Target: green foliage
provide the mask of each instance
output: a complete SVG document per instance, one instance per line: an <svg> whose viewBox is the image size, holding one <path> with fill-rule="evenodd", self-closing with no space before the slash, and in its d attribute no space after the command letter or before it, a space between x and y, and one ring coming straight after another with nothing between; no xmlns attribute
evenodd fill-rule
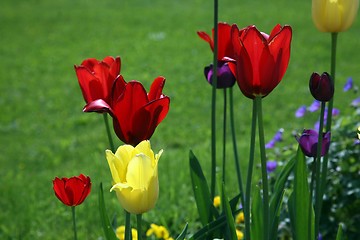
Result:
<svg viewBox="0 0 360 240"><path fill-rule="evenodd" d="M117 239L113 228L111 224L110 223L109 217L108 217L104 200L103 190L102 183L100 183L99 198L99 208L101 221L103 228L104 233L107 240L115 240Z"/></svg>

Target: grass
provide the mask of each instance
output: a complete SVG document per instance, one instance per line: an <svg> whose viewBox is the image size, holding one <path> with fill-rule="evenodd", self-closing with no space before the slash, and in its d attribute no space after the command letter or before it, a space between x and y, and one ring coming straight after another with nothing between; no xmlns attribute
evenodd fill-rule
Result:
<svg viewBox="0 0 360 240"><path fill-rule="evenodd" d="M198 226L196 209L191 189L188 162L188 153L191 148L200 160L208 177L210 170L210 100L211 88L204 80L203 67L211 62L212 56L208 45L197 37L196 30L204 30L209 32L212 27L212 1L190 0L152 1L136 0L132 1L108 0L100 1L70 0L50 1L41 0L17 1L8 0L0 2L0 106L3 112L0 116L1 175L0 222L0 239L68 239L72 237L70 208L65 207L55 198L52 188L52 179L56 176L71 176L83 173L91 176L94 188L88 199L77 209L79 239L99 239L102 234L97 205L98 183L104 183L106 201L110 215L116 212L119 225L123 223L123 214L114 194L108 193L111 179L104 152L108 145L102 115L82 113L83 101L73 67L85 58L94 57L100 59L108 55L120 55L122 59L122 73L126 80L136 79L143 82L147 89L155 77L162 75L168 78L163 92L171 97L171 108L167 117L159 127L152 138L152 146L156 152L163 147L164 153L160 163L160 197L155 209L144 215L144 220L170 227L173 237L178 233L187 221L192 232ZM292 55L288 70L282 82L263 102L266 139L270 139L279 127L286 128L285 137L292 142L291 129L312 128L314 119L294 119L294 112L300 104L311 104L312 98L308 91L308 79L313 71L329 71L329 58L330 35L318 32L311 22L311 1L249 1L223 0L220 4L219 20L244 26L255 23L262 31L269 32L276 23L293 25ZM359 77L359 52L358 44L360 23L358 19L349 31L339 36L337 82L338 94L335 99L335 106L346 112L347 96L340 91L348 76ZM244 174L246 167L251 109L251 101L242 96L240 91L234 91L239 150ZM228 196L235 195L237 190L230 188L236 177L229 173ZM222 93L218 92L220 114ZM219 124L219 139L222 132Z"/></svg>

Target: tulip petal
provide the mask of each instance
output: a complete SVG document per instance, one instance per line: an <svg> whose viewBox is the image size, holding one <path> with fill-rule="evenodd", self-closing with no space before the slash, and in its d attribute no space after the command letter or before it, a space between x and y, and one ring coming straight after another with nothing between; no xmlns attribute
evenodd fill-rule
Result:
<svg viewBox="0 0 360 240"><path fill-rule="evenodd" d="M114 183L119 183L126 182L126 176L125 178L126 172L126 167L123 161L122 161L117 157L109 150L105 150L106 156L108 163L111 173L112 177Z"/></svg>
<svg viewBox="0 0 360 240"><path fill-rule="evenodd" d="M55 194L60 201L64 203L64 204L69 206L70 204L69 198L68 197L65 191L65 182L67 179L65 178L61 179L57 177L53 180L53 187Z"/></svg>
<svg viewBox="0 0 360 240"><path fill-rule="evenodd" d="M151 161L150 157L149 157L142 153L139 153L141 154L137 154L134 158L132 158L128 165L127 169L126 178L127 183L134 189L147 190L149 186L150 180L153 176L154 172L154 168Z"/></svg>
<svg viewBox="0 0 360 240"><path fill-rule="evenodd" d="M151 148L150 142L149 140L145 140L143 141L142 141L135 147L137 154L140 153L142 153L149 157L150 159L154 159L154 154Z"/></svg>
<svg viewBox="0 0 360 240"><path fill-rule="evenodd" d="M213 44L214 46L212 38L205 32L201 31L198 31L197 33L199 37L203 39L204 40L209 43L211 49L213 52L214 47Z"/></svg>
<svg viewBox="0 0 360 240"><path fill-rule="evenodd" d="M93 101L92 101L87 104L83 109L83 112L89 112L108 113L112 114L112 110L110 106L102 99L98 99Z"/></svg>
<svg viewBox="0 0 360 240"><path fill-rule="evenodd" d="M148 94L148 100L151 101L152 101L161 97L162 95L162 91L165 84L165 78L161 76L158 76L153 82L150 88L150 90Z"/></svg>

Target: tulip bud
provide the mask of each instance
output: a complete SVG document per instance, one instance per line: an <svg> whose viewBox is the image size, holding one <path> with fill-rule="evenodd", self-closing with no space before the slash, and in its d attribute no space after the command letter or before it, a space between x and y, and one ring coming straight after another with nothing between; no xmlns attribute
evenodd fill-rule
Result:
<svg viewBox="0 0 360 240"><path fill-rule="evenodd" d="M311 130L304 130L301 136L296 138L304 154L309 157L316 157L317 153L318 135L317 131L313 130L309 129ZM323 138L321 152L321 156L324 156L328 151L330 144L330 139L331 135L330 132L326 132L328 133L323 133Z"/></svg>
<svg viewBox="0 0 360 240"><path fill-rule="evenodd" d="M227 62L222 61L218 61L217 70L217 84L216 88L228 88L232 87L235 83L236 81L235 77L231 71ZM204 73L207 80L210 84L212 84L213 78L213 64L209 64L211 65L205 67L204 69Z"/></svg>
<svg viewBox="0 0 360 240"><path fill-rule="evenodd" d="M318 73L314 72L311 76L309 83L309 85L310 91L312 95L316 100L324 102L330 101L333 96L334 92L334 86L331 80L331 78L329 74L325 72L320 76Z"/></svg>
<svg viewBox="0 0 360 240"><path fill-rule="evenodd" d="M348 29L352 24L357 14L359 4L359 0L312 0L312 15L313 21L315 25L320 31L325 32L329 32L334 33L344 31Z"/></svg>

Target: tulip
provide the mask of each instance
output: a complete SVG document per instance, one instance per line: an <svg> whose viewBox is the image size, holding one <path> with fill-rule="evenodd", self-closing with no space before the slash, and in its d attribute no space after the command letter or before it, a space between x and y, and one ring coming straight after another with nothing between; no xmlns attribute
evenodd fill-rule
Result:
<svg viewBox="0 0 360 240"><path fill-rule="evenodd" d="M316 157L317 151L318 138L318 134L317 131L313 130L309 129L311 130L304 130L301 136L296 138L304 154L309 157ZM331 135L330 132L326 132L328 133L323 133L323 139L321 151L321 156L324 156L328 151L330 143L330 139Z"/></svg>
<svg viewBox="0 0 360 240"><path fill-rule="evenodd" d="M158 179L158 162L163 150L160 150L158 154L154 155L148 140L140 142L136 147L129 145L123 145L118 148L115 154L109 150L106 150L106 156L110 169L112 175L113 185L110 191L115 191L119 201L123 208L130 213L137 214L141 214L148 211L154 207L158 197L159 188Z"/></svg>
<svg viewBox="0 0 360 240"><path fill-rule="evenodd" d="M336 32L346 31L352 24L357 14L358 9L359 5L359 0L312 0L312 18L315 25L320 31L325 32L338 33Z"/></svg>
<svg viewBox="0 0 360 240"><path fill-rule="evenodd" d="M117 79L114 84L113 95L113 101L111 106L101 99L87 105L84 109L85 112L99 111L108 112L113 118L113 124L116 135L125 143L135 146L142 141L150 139L159 123L165 118L169 110L170 98L162 93L165 82L165 78L161 77L157 77L152 84L148 94L141 83L133 80L127 83L121 78Z"/></svg>
<svg viewBox="0 0 360 240"><path fill-rule="evenodd" d="M290 54L290 47L292 36L292 30L290 26L284 26L276 25L269 35L262 33L253 25L241 30L234 24L231 31L232 40L232 44L234 48L234 57L236 61L236 67L231 69L235 74L240 89L246 97L253 99L257 96L264 97L266 96L278 85L286 71L289 62Z"/></svg>
<svg viewBox="0 0 360 240"><path fill-rule="evenodd" d="M231 41L231 27L229 24L225 23L218 23L218 51L217 60L223 60L234 57L233 49ZM209 43L211 50L214 51L214 28L212 31L212 37L210 37L207 33L200 31L197 32L198 36L204 40Z"/></svg>
<svg viewBox="0 0 360 240"><path fill-rule="evenodd" d="M229 67L229 63L227 62L222 61L218 61L217 70L217 88L227 88L231 87L235 84L236 80L235 77L231 71ZM213 64L208 65L210 66L205 67L204 72L206 78L209 83L212 84L213 68Z"/></svg>
<svg viewBox="0 0 360 240"><path fill-rule="evenodd" d="M331 78L329 74L325 72L320 76L318 73L315 72L311 75L309 83L309 88L312 95L315 99L319 101L326 102L330 101L334 94L334 86L332 82Z"/></svg>
<svg viewBox="0 0 360 240"><path fill-rule="evenodd" d="M111 91L114 81L119 77L121 66L121 61L119 56L115 58L108 56L101 61L91 58L87 59L82 62L80 66L74 66L78 80L85 102L88 104L96 100L101 99L110 105L111 105Z"/></svg>
<svg viewBox="0 0 360 240"><path fill-rule="evenodd" d="M89 177L82 174L78 175L80 176L76 176L69 178L61 178L56 177L53 181L53 187L56 197L63 203L68 206L76 206L81 204L86 198L89 194L91 190L91 181Z"/></svg>

